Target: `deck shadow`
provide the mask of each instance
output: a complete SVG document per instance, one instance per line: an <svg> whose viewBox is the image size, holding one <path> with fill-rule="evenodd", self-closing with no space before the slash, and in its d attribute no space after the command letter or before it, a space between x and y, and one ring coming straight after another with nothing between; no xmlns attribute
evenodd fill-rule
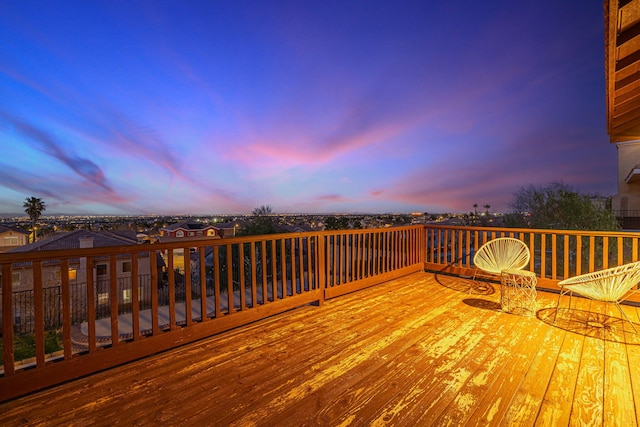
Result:
<svg viewBox="0 0 640 427"><path fill-rule="evenodd" d="M619 317L611 316L606 314L581 310L573 308L560 308L554 321L556 314L556 308L552 307L538 310L535 317L547 324L573 333L606 341L634 345L640 345L640 334L635 332L629 322ZM640 325L635 324L638 329L640 330Z"/></svg>
<svg viewBox="0 0 640 427"><path fill-rule="evenodd" d="M496 302L478 298L468 298L461 301L465 304L472 307L488 310L497 311L502 311L500 304Z"/></svg>
<svg viewBox="0 0 640 427"><path fill-rule="evenodd" d="M449 273L443 270L444 271L434 272L435 281L440 285L456 291L468 293L474 295L493 295L496 291L492 283L487 281L462 277L453 273Z"/></svg>

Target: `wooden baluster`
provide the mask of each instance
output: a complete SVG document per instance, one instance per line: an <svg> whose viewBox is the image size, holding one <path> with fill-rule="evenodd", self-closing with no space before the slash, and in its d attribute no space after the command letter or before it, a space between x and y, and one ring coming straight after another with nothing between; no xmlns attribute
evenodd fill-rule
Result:
<svg viewBox="0 0 640 427"><path fill-rule="evenodd" d="M591 235L589 237L589 271L587 272L591 272L595 271L595 236Z"/></svg>
<svg viewBox="0 0 640 427"><path fill-rule="evenodd" d="M246 308L246 283L245 276L244 253L244 248L245 248L243 243L239 243L237 247L238 249L238 271L239 275L238 282L239 280L240 311L245 310Z"/></svg>
<svg viewBox="0 0 640 427"><path fill-rule="evenodd" d="M266 254L267 242L262 240L261 245L261 261L262 269L261 267L262 275L262 304L266 304L268 300L267 274L267 270L268 270Z"/></svg>
<svg viewBox="0 0 640 427"><path fill-rule="evenodd" d="M226 268L227 272L226 276L227 288L227 302L228 308L227 312L230 314L235 311L234 298L233 268L233 249L231 244L227 244L225 247L226 259Z"/></svg>
<svg viewBox="0 0 640 427"><path fill-rule="evenodd" d="M277 247L276 240L272 239L271 242L271 261L272 279L272 283L273 301L278 300L278 288L277 265Z"/></svg>
<svg viewBox="0 0 640 427"><path fill-rule="evenodd" d="M168 252L168 282L169 304L169 328L172 330L177 329L175 290L175 263L174 256L175 258L175 253L173 249L169 249Z"/></svg>
<svg viewBox="0 0 640 427"><path fill-rule="evenodd" d="M150 256L151 274L151 310L152 332L153 335L159 335L160 331L159 322L159 295L158 288L160 280L158 276L158 259L160 252L151 250L149 256Z"/></svg>
<svg viewBox="0 0 640 427"><path fill-rule="evenodd" d="M191 266L191 249L186 247L183 250L184 280L185 294L185 323L188 327L193 323L192 314L192 309Z"/></svg>
<svg viewBox="0 0 640 427"><path fill-rule="evenodd" d="M113 347L118 346L119 342L119 300L117 274L117 257L112 253L109 257L109 288L110 310L111 340L111 344Z"/></svg>
<svg viewBox="0 0 640 427"><path fill-rule="evenodd" d="M257 242L250 242L249 245L250 256L251 270L251 292L252 296L251 307L256 309L257 305L257 265L256 258Z"/></svg>
<svg viewBox="0 0 640 427"><path fill-rule="evenodd" d="M32 263L33 273L33 303L34 317L36 361L37 367L41 367L44 366L45 360L45 355L44 342L45 338L44 309L43 290L41 261L35 261Z"/></svg>
<svg viewBox="0 0 640 427"><path fill-rule="evenodd" d="M557 235L558 234L555 233L551 234L551 263L552 265L551 278L555 280L557 279Z"/></svg>
<svg viewBox="0 0 640 427"><path fill-rule="evenodd" d="M71 296L69 278L69 263L68 258L63 258L60 265L61 281L62 314L62 322L63 336L62 338L64 359L70 359L72 355L71 326L72 321L71 318Z"/></svg>
<svg viewBox="0 0 640 427"><path fill-rule="evenodd" d="M140 339L140 286L138 260L138 253L131 253L131 283L132 291L131 289L132 299L132 317L133 339L135 341Z"/></svg>
<svg viewBox="0 0 640 427"><path fill-rule="evenodd" d="M207 279L206 262L205 257L206 247L204 246L199 248L199 261L200 283L200 291L201 297L200 306L201 314L201 321L204 322L210 320L208 315L207 302Z"/></svg>
<svg viewBox="0 0 640 427"><path fill-rule="evenodd" d="M224 314L221 309L221 292L220 287L221 277L219 255L220 257L219 250L220 246L216 245L213 248L214 274L213 273L214 297L215 301L214 310L214 317L217 318L224 316Z"/></svg>

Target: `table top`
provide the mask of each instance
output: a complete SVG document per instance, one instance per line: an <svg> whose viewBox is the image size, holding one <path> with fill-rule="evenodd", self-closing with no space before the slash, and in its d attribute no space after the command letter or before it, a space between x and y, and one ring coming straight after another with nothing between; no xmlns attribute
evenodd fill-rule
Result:
<svg viewBox="0 0 640 427"><path fill-rule="evenodd" d="M533 272L525 270L513 269L506 269L501 271L504 274L516 275L534 277L537 275Z"/></svg>

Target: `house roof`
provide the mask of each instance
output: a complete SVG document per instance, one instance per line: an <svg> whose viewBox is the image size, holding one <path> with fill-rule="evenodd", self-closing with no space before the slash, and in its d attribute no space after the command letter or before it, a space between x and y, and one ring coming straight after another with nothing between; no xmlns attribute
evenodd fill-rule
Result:
<svg viewBox="0 0 640 427"><path fill-rule="evenodd" d="M13 249L9 252L22 252L52 250L73 249L80 248L80 239L85 238L93 238L93 247L105 247L112 246L133 245L137 245L136 232L132 230L108 231L75 230L75 231L60 233L48 238Z"/></svg>
<svg viewBox="0 0 640 427"><path fill-rule="evenodd" d="M605 44L605 72L607 115L607 124L610 142L620 142L640 139L640 0L605 0L604 4Z"/></svg>
<svg viewBox="0 0 640 427"><path fill-rule="evenodd" d="M277 225L276 228L277 232L290 233L309 232L314 231L312 226L305 224L299 224L297 225Z"/></svg>
<svg viewBox="0 0 640 427"><path fill-rule="evenodd" d="M190 220L186 220L181 222L173 224L163 228L162 230L171 231L175 231L179 229L188 230L201 230L213 228L214 230L218 228L212 225L208 225L197 222Z"/></svg>
<svg viewBox="0 0 640 427"><path fill-rule="evenodd" d="M11 232L13 232L21 234L28 235L29 233L28 231L15 227L10 226L0 225L0 233Z"/></svg>

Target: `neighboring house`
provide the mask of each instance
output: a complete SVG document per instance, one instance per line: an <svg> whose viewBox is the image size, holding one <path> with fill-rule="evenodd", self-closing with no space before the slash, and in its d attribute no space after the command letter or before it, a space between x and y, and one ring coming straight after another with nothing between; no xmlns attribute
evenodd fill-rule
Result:
<svg viewBox="0 0 640 427"><path fill-rule="evenodd" d="M220 237L219 229L216 227L211 225L207 225L194 221L186 220L179 223L173 224L161 229L161 241L166 241L176 239L190 239L201 238Z"/></svg>
<svg viewBox="0 0 640 427"><path fill-rule="evenodd" d="M610 142L616 144L618 161L617 180L618 185L617 194L612 201L612 208L622 223L624 229L640 229L640 95L640 74L637 70L640 66L640 8L637 1L614 1L610 0L605 3L605 41L605 75L607 118L607 128Z"/></svg>
<svg viewBox="0 0 640 427"><path fill-rule="evenodd" d="M161 234L155 241L159 243L177 241L183 241L216 238L221 238L220 228L214 226L201 223L191 220L184 221L170 225L160 230ZM184 250L176 248L173 252L173 267L176 274L184 274ZM169 255L167 251L163 251L162 255L167 264Z"/></svg>
<svg viewBox="0 0 640 427"><path fill-rule="evenodd" d="M135 245L139 244L134 231L98 231L76 230L70 232L58 233L48 238L13 249L8 253L74 249L87 248ZM14 277L13 286L14 291L33 288L33 272L30 265L21 265L24 263L14 263L13 268ZM42 274L43 280L43 287L60 286L60 267L58 262L43 262ZM69 276L71 282L80 283L86 282L87 273L86 268L86 258L70 259ZM93 271L94 283L108 282L110 275L108 257L95 257ZM131 279L131 261L129 255L118 256L116 263L116 277L119 282L126 278ZM150 257L143 252L138 257L138 271L140 275L150 275ZM18 281L16 277L17 272L20 276ZM157 267L161 270L163 263Z"/></svg>
<svg viewBox="0 0 640 427"><path fill-rule="evenodd" d="M71 288L72 308L74 316L86 313L87 281L88 274L92 274L96 299L96 307L99 311L110 305L110 279L112 274L116 276L119 305L131 303L132 263L130 255L122 254L116 257L116 271L112 273L108 256L94 256L92 272L87 271L87 257L70 258L68 271ZM58 233L51 237L14 249L8 253L79 249L84 248L137 245L136 233L132 231L98 231L76 230L70 232ZM17 327L22 323L33 322L30 313L34 279L34 273L31 263L15 262L12 266L12 288L14 296L14 317ZM45 304L60 305L61 269L59 260L43 261L41 271ZM140 252L137 259L138 269L138 286L141 303L151 299L151 265L149 252ZM158 277L162 277L164 262L155 250L151 255L155 257Z"/></svg>
<svg viewBox="0 0 640 427"><path fill-rule="evenodd" d="M275 230L279 233L298 233L311 232L315 230L309 225L305 224L299 224L295 225L277 225Z"/></svg>
<svg viewBox="0 0 640 427"><path fill-rule="evenodd" d="M235 237L238 229L245 226L245 222L241 221L235 221L233 222L219 223L215 224L219 231L220 236L224 238Z"/></svg>
<svg viewBox="0 0 640 427"><path fill-rule="evenodd" d="M29 238L29 232L18 228L0 225L0 252L6 252L21 246L28 244Z"/></svg>

